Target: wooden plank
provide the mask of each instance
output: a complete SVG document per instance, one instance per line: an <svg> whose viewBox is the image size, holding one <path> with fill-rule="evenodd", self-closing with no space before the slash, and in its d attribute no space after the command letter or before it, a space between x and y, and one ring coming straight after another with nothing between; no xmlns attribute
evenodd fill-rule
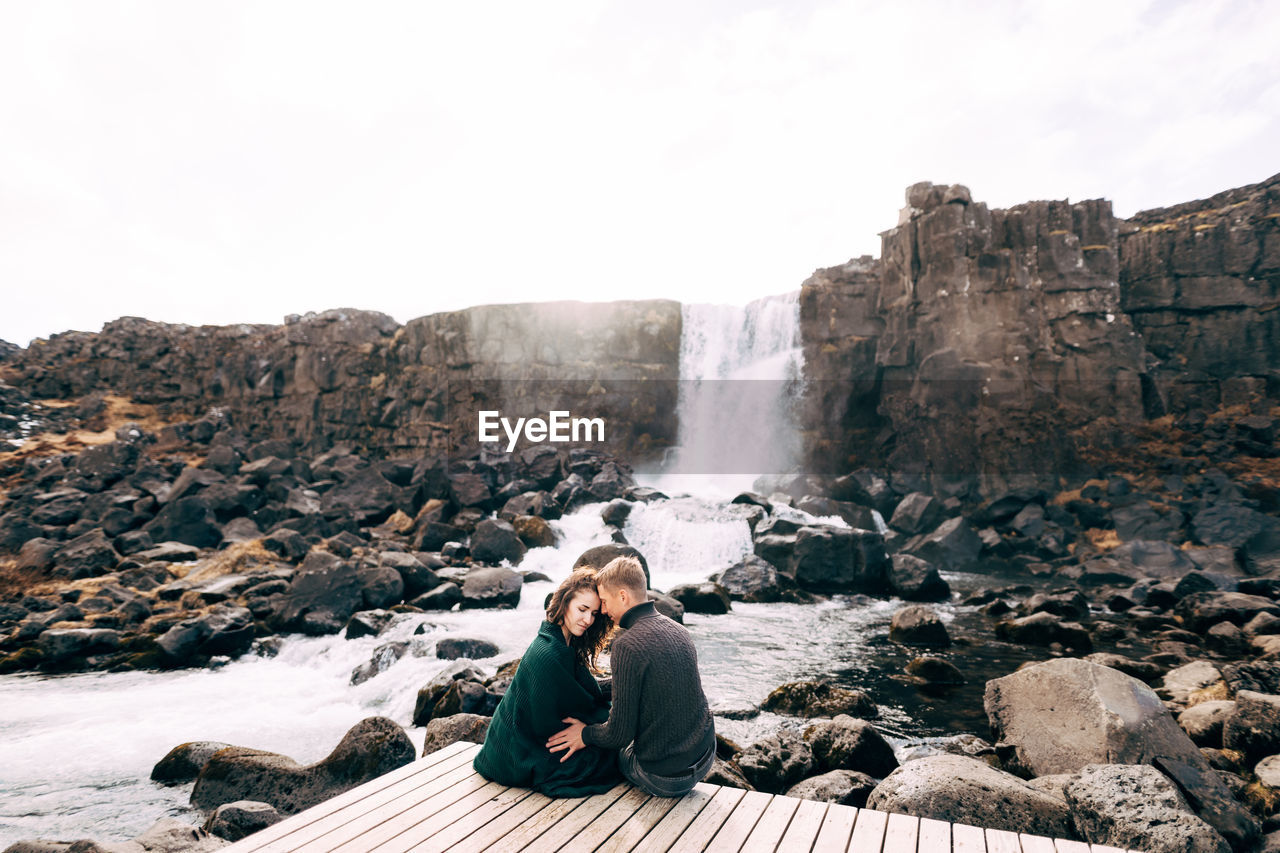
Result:
<svg viewBox="0 0 1280 853"><path fill-rule="evenodd" d="M813 847L829 805L825 802L809 800L802 800L777 848L780 853L808 853Z"/></svg>
<svg viewBox="0 0 1280 853"><path fill-rule="evenodd" d="M1021 853L1021 844L1017 833L1004 830L987 828L985 832L987 849L988 853Z"/></svg>
<svg viewBox="0 0 1280 853"><path fill-rule="evenodd" d="M737 853L773 798L772 795L756 791L746 792L742 798L706 848L707 853Z"/></svg>
<svg viewBox="0 0 1280 853"><path fill-rule="evenodd" d="M773 853L786 831L801 801L799 799L775 795L742 845L741 850L764 853Z"/></svg>
<svg viewBox="0 0 1280 853"><path fill-rule="evenodd" d="M1054 839L1054 843L1057 853L1091 853L1088 843L1071 840L1063 839Z"/></svg>
<svg viewBox="0 0 1280 853"><path fill-rule="evenodd" d="M920 823L917 850L921 853L951 853L951 824L945 821L928 818L921 818Z"/></svg>
<svg viewBox="0 0 1280 853"><path fill-rule="evenodd" d="M981 828L965 824L955 823L951 827L953 853L986 853L986 837Z"/></svg>
<svg viewBox="0 0 1280 853"><path fill-rule="evenodd" d="M848 847L859 809L832 803L828 808L813 848L814 853L845 853Z"/></svg>
<svg viewBox="0 0 1280 853"><path fill-rule="evenodd" d="M589 797L559 799L547 798L548 802L544 807L509 829L505 834L489 840L488 833L483 833L481 841L487 841L481 847L478 841L474 847L469 841L458 847L459 850L478 851L502 851L518 849L537 838L564 817L588 801ZM614 789L619 797L625 788L623 784Z"/></svg>
<svg viewBox="0 0 1280 853"><path fill-rule="evenodd" d="M563 803L536 792L530 792L527 797L480 828L475 828L465 824L459 825L465 834L455 841L446 834L441 834L441 842L449 842L446 846L436 847L432 839L415 849L425 852L437 850L464 853L478 853L506 836L518 826L533 818L543 810L558 802Z"/></svg>
<svg viewBox="0 0 1280 853"><path fill-rule="evenodd" d="M1056 853L1053 839L1042 836L1020 833L1019 836L1023 853Z"/></svg>
<svg viewBox="0 0 1280 853"><path fill-rule="evenodd" d="M433 815L473 792L491 784L468 764L431 783L392 799L376 810L356 815L348 815L346 820L302 844L292 845L288 849L302 853L325 853L337 849L360 849L362 853L390 838L412 825Z"/></svg>
<svg viewBox="0 0 1280 853"><path fill-rule="evenodd" d="M325 808L332 800L293 816L298 820L285 833L274 838L268 838L256 849L257 853L281 853L295 849L345 823L354 817L376 812L393 800L428 787L438 790L454 781L475 773L471 766L472 756L468 751L460 751L424 771L363 795L335 809ZM275 829L283 822L267 829Z"/></svg>
<svg viewBox="0 0 1280 853"><path fill-rule="evenodd" d="M487 849L500 853L508 851L530 849L538 845L537 849L557 849L564 844L563 834L568 830L570 838L633 788L629 783L621 783L605 794L556 801L555 805L572 804L570 808L560 809L546 808L532 820L520 825L516 830ZM558 833L555 837L543 839L552 833Z"/></svg>
<svg viewBox="0 0 1280 853"><path fill-rule="evenodd" d="M696 819L715 795L719 787L700 783L689 794L677 801L675 805L635 848L638 853L655 853L667 851Z"/></svg>
<svg viewBox="0 0 1280 853"><path fill-rule="evenodd" d="M916 853L918 835L919 831L919 821L917 817L896 813L891 813L888 818L882 849L884 853Z"/></svg>
<svg viewBox="0 0 1280 853"><path fill-rule="evenodd" d="M374 779L283 820L223 849L228 853L247 853L261 848L321 818L351 807L367 797L385 788L423 774L429 774L426 779L434 778L445 770L471 760L480 745L463 742L457 742L413 762Z"/></svg>
<svg viewBox="0 0 1280 853"><path fill-rule="evenodd" d="M466 818L436 832L413 846L414 853L443 853L457 848L464 841L472 838L531 799L541 796L529 790L520 788L509 788L478 809ZM500 837L504 833L500 831L495 837ZM537 803L540 809L545 803ZM546 802L551 798L543 798Z"/></svg>
<svg viewBox="0 0 1280 853"><path fill-rule="evenodd" d="M864 808L859 810L850 843L849 850L859 853L878 853L881 849L888 818L888 813Z"/></svg>
<svg viewBox="0 0 1280 853"><path fill-rule="evenodd" d="M649 800L649 793L636 788L629 787L622 796L606 802L607 797L592 797L524 849L532 853L552 853L567 845L569 850L594 850L642 806Z"/></svg>
<svg viewBox="0 0 1280 853"><path fill-rule="evenodd" d="M625 853L632 850L643 840L648 837L650 833L682 799L662 797L651 797L620 827L614 832L602 846L596 848L596 853Z"/></svg>
<svg viewBox="0 0 1280 853"><path fill-rule="evenodd" d="M710 803L708 803L671 848L672 853L698 853L705 850L707 845L728 819L747 792L742 789L721 787L714 795Z"/></svg>
<svg viewBox="0 0 1280 853"><path fill-rule="evenodd" d="M359 853L400 853L431 839L438 833L459 825L470 826L483 826L483 821L476 813L498 801L510 804L512 800L527 793L525 789L511 788L496 782L490 782L479 789L467 795L445 808L428 817L414 821L419 815L416 807L402 813L399 823L404 828L378 845L375 836L369 834L356 838L353 844L359 847ZM339 849L352 849L353 845L349 844Z"/></svg>

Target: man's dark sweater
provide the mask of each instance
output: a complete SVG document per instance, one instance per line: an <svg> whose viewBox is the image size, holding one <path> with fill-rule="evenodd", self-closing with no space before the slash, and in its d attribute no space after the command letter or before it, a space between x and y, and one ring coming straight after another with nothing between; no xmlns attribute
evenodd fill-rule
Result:
<svg viewBox="0 0 1280 853"><path fill-rule="evenodd" d="M686 629L656 611L651 601L630 608L619 621L620 633L614 638L610 655L612 674L612 708L607 722L583 728L583 742L618 751L634 741L635 755L643 769L656 775L673 777L686 774L715 746L714 723L701 684L695 648Z"/></svg>

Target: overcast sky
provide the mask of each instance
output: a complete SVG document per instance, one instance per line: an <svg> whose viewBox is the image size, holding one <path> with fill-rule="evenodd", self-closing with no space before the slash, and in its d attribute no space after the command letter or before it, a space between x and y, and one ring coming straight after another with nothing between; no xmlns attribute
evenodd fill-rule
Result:
<svg viewBox="0 0 1280 853"><path fill-rule="evenodd" d="M814 269L879 251L878 232L895 225L905 186L920 180L969 185L975 199L1000 207L1039 198L1110 198L1121 216L1262 180L1280 170L1280 3L1258 0L1010 2L594 0L370 3L0 0L0 337L20 344L68 329L94 330L122 314L185 323L280 322L285 314L347 306L384 311L399 320L482 303L561 299L673 298L696 302L733 302L794 289Z"/></svg>

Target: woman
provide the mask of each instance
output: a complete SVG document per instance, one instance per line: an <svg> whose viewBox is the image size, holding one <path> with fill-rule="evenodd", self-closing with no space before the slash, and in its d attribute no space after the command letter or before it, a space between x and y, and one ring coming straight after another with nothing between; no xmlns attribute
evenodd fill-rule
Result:
<svg viewBox="0 0 1280 853"><path fill-rule="evenodd" d="M589 746L563 762L545 746L549 737L564 728L563 719L572 716L589 724L605 721L610 705L592 675L613 623L601 613L594 568L573 571L549 598L545 620L520 662L514 677L492 717L482 749L474 760L474 768L488 780L511 786L531 788L549 796L574 797L605 792L622 780L615 753Z"/></svg>

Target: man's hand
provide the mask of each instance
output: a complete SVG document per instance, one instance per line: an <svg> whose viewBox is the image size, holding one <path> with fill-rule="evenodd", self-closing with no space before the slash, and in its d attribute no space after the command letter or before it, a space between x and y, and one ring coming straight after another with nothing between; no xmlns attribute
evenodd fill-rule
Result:
<svg viewBox="0 0 1280 853"><path fill-rule="evenodd" d="M547 747L551 752L566 751L560 762L562 763L568 759L576 752L586 747L582 737L582 732L585 727L584 723L574 718L570 717L561 721L571 725L552 736L547 742Z"/></svg>

